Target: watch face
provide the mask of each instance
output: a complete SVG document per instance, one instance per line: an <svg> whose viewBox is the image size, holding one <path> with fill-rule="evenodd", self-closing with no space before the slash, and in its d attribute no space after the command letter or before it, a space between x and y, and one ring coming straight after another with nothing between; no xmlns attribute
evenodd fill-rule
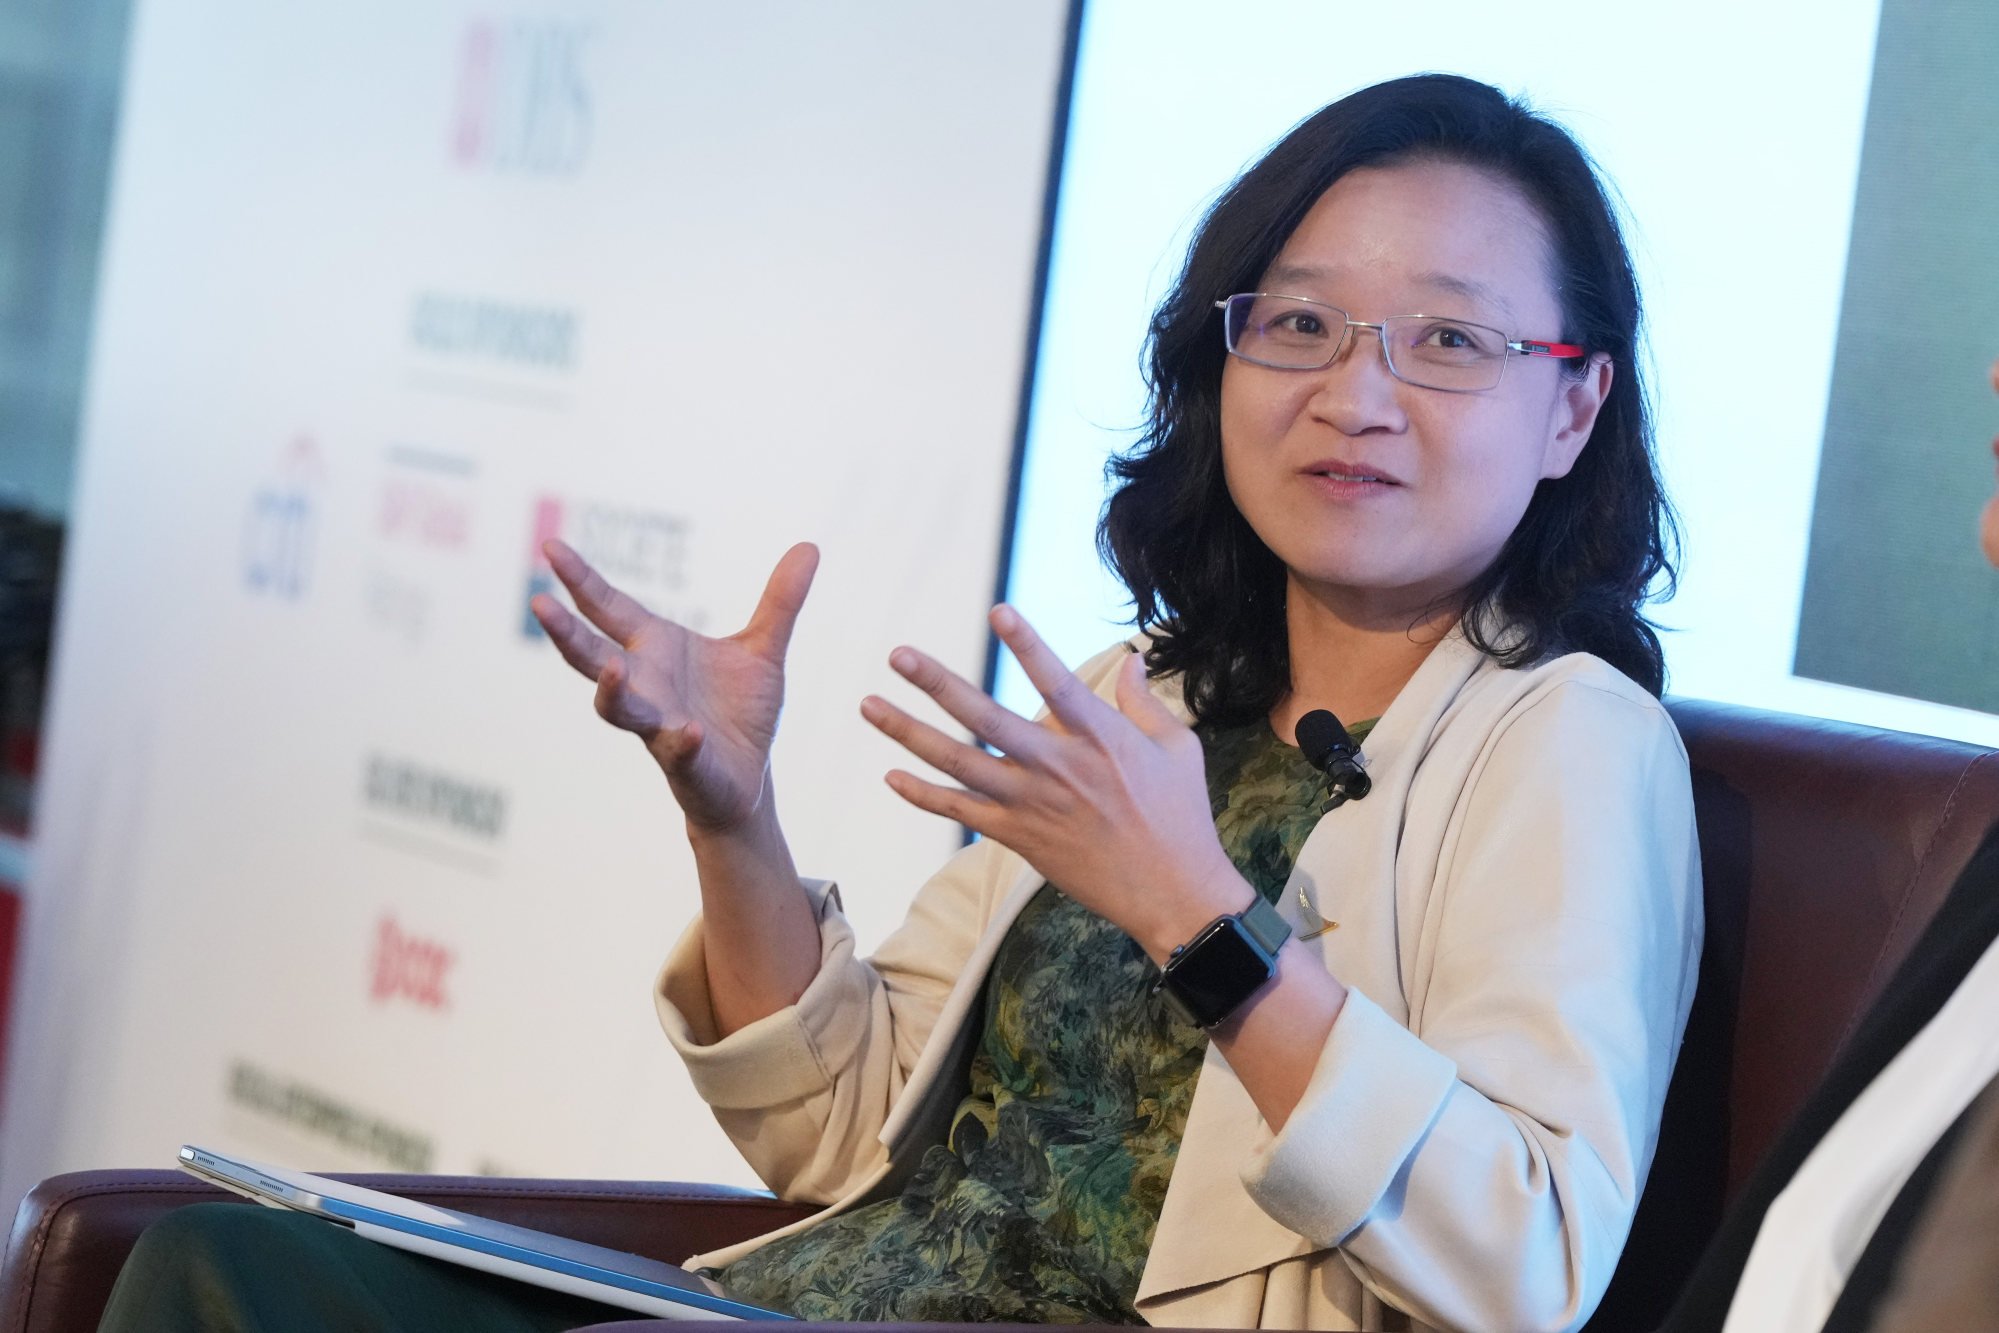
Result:
<svg viewBox="0 0 1999 1333"><path fill-rule="evenodd" d="M1274 967L1233 917L1225 917L1211 924L1170 963L1164 988L1178 1000L1189 1018L1199 1027L1211 1027L1228 1016L1273 976Z"/></svg>

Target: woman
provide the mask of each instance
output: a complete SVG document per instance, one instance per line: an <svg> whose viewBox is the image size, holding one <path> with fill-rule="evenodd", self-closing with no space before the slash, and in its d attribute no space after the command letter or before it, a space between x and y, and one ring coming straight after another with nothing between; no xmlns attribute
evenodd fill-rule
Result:
<svg viewBox="0 0 1999 1333"><path fill-rule="evenodd" d="M1150 432L1117 471L1100 538L1149 632L1069 673L1008 606L991 623L1049 704L1041 724L1012 715L920 651L899 648L890 663L995 754L873 697L866 719L960 786L892 772L900 796L986 835L923 888L903 929L863 963L829 886L800 883L778 826L767 759L782 693L784 648L816 562L807 546L787 553L743 634L710 642L646 615L563 548L550 557L599 635L546 599L534 608L609 720L644 736L688 819L704 912L661 976L660 1015L702 1094L764 1179L781 1194L832 1205L812 1223L701 1259L741 1294L819 1318L1122 1320L1177 1324L1540 1329L1580 1324L1608 1283L1642 1183L1696 971L1700 902L1685 756L1659 703L1661 653L1638 608L1663 561L1663 514L1634 354L1637 292L1613 217L1584 157L1563 132L1465 79L1425 76L1363 90L1304 122L1220 198L1152 327ZM1281 739L1319 708L1365 720L1373 794L1326 814L1321 776ZM1162 966L1206 932L1231 937L1210 962L1205 1033L1152 994ZM1265 981L1234 917L1273 899L1292 928Z"/></svg>
<svg viewBox="0 0 1999 1333"><path fill-rule="evenodd" d="M1616 224L1587 161L1566 134L1471 80L1429 75L1362 90L1302 123L1221 197L1151 330L1151 429L1117 471L1100 542L1132 592L1142 636L1068 672L1010 607L991 621L1049 704L1040 723L1012 715L920 651L897 649L891 665L993 750L978 749L875 697L864 716L959 786L891 773L902 797L985 834L922 888L902 929L863 962L829 885L800 880L779 827L768 759L783 693L785 648L817 563L810 546L786 553L745 631L713 641L649 615L558 544L548 552L583 618L542 597L533 609L610 721L643 737L687 819L704 910L661 974L659 1012L698 1089L767 1183L829 1211L783 1233L700 1258L741 1295L819 1318L1102 1320L1199 1325L1524 1330L1581 1324L1608 1283L1642 1184L1696 971L1700 901L1685 756L1658 700L1662 658L1639 608L1665 563L1661 498L1635 357L1638 297ZM1321 708L1356 722L1373 790L1330 810L1324 776L1288 743L1304 714Z"/></svg>

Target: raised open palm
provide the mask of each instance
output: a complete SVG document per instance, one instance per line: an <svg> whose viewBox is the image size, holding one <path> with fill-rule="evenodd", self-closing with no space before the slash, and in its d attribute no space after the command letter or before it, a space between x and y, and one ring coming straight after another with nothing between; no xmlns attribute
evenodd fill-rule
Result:
<svg viewBox="0 0 1999 1333"><path fill-rule="evenodd" d="M818 549L807 542L792 547L778 562L746 627L732 636L712 639L653 614L605 580L569 546L553 540L544 547L553 571L572 595L582 620L546 594L531 599L531 609L570 666L597 683L596 708L609 723L639 735L662 769L687 819L708 830L736 829L757 812L764 793L770 750L782 705L786 648L818 564Z"/></svg>

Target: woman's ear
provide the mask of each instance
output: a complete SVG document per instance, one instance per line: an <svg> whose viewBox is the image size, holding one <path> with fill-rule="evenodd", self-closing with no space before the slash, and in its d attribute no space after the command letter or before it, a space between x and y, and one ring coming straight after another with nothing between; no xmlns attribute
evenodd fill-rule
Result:
<svg viewBox="0 0 1999 1333"><path fill-rule="evenodd" d="M1614 366L1608 354L1598 353L1590 357L1581 376L1573 378L1564 377L1554 409L1541 475L1544 479L1562 477L1570 471L1592 432L1596 418L1609 393L1614 378Z"/></svg>

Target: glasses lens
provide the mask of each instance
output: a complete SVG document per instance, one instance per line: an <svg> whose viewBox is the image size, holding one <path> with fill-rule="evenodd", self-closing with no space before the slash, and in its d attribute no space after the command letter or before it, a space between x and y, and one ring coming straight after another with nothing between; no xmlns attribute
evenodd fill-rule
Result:
<svg viewBox="0 0 1999 1333"><path fill-rule="evenodd" d="M1412 384L1454 391L1474 391L1495 387L1500 381L1508 348L1506 336L1489 327L1443 318L1424 316L1400 316L1384 321L1383 338L1391 369L1399 377Z"/></svg>
<svg viewBox="0 0 1999 1333"><path fill-rule="evenodd" d="M1346 329L1346 315L1335 308L1302 299L1266 294L1240 294L1227 299L1225 329L1229 351L1247 360L1274 367L1292 369L1315 369L1330 364Z"/></svg>

